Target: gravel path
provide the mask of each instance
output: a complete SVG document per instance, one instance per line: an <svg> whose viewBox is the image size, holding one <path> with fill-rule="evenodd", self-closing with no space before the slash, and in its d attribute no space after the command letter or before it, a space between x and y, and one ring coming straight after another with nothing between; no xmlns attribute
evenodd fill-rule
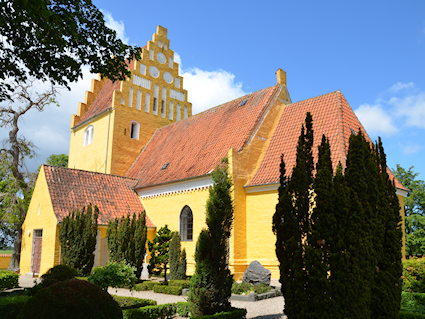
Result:
<svg viewBox="0 0 425 319"><path fill-rule="evenodd" d="M234 307L247 309L247 318L266 319L285 319L287 318L283 313L284 300L282 296L253 302L231 301L232 306ZM155 293L152 291L131 291L127 289L121 289L109 288L108 291L111 294L123 296L131 296L139 298L156 300L158 304L171 303L175 303L181 301L186 301L187 297L163 294ZM26 287L26 288L34 286L34 281L38 281L40 279L27 276L19 276L19 283L20 287ZM277 281L272 282L273 287L279 285ZM179 317L175 317L175 319L179 319Z"/></svg>
<svg viewBox="0 0 425 319"><path fill-rule="evenodd" d="M247 318L268 319L286 319L287 317L283 313L284 300L282 296L253 302L235 301L231 301L232 307L243 308L247 309ZM146 299L156 300L158 304L171 303L186 301L187 297L155 293L152 291L131 291L127 289L121 289L109 288L108 291L110 294L122 296L131 296ZM177 319L181 317L174 317Z"/></svg>

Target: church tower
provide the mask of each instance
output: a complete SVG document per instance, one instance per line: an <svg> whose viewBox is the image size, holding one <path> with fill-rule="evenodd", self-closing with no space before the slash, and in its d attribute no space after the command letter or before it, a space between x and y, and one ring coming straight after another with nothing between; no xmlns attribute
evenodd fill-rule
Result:
<svg viewBox="0 0 425 319"><path fill-rule="evenodd" d="M113 82L107 79L92 80L91 91L86 92L85 103L79 103L78 115L72 115L71 124L71 135L68 167L118 175L125 175L135 159L157 129L192 115L192 106L187 99L187 91L183 89L183 78L178 75L178 64L174 62L174 53L170 48L170 42L167 38L167 30L159 25L156 32L148 43L143 47L140 60L134 60L129 63L129 68L132 74L131 80Z"/></svg>

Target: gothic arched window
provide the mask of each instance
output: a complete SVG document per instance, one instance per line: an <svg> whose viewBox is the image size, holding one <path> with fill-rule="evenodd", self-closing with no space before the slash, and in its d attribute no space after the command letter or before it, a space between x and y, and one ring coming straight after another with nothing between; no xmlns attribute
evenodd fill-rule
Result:
<svg viewBox="0 0 425 319"><path fill-rule="evenodd" d="M182 241L192 241L193 239L193 216L192 211L189 206L186 205L182 210L180 216L180 236Z"/></svg>

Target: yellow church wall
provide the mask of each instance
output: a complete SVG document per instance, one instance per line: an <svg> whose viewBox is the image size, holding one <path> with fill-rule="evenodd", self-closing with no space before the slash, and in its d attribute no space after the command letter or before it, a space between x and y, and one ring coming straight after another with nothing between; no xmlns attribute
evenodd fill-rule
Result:
<svg viewBox="0 0 425 319"><path fill-rule="evenodd" d="M42 229L42 245L40 269L40 276L52 267L59 262L59 252L58 229L57 220L53 210L43 167L42 167L38 176L31 202L28 209L26 218L22 227L22 241L20 267L20 273L24 275L31 272L32 259L33 239L34 230Z"/></svg>
<svg viewBox="0 0 425 319"><path fill-rule="evenodd" d="M405 229L405 213L404 196L400 195L397 194L398 199L399 201L401 218L402 218L401 224L402 226L402 235L403 233L402 240L402 259L405 260L406 258L406 248Z"/></svg>
<svg viewBox="0 0 425 319"><path fill-rule="evenodd" d="M171 231L179 231L180 212L187 205L191 208L193 215L193 241L182 241L181 244L182 249L185 248L187 256L187 275L193 275L195 268L194 255L197 241L200 231L206 227L205 218L206 204L209 194L208 189L204 189L180 193L143 199L142 202L149 217L156 227L157 231L166 224ZM152 232L150 240L153 240Z"/></svg>
<svg viewBox="0 0 425 319"><path fill-rule="evenodd" d="M115 110L110 112L106 112L94 118L88 122L71 131L68 167L97 172L105 173L105 161L107 155L108 157L106 173L110 173L110 169L112 149L113 123L115 114ZM93 142L85 146L84 145L84 135L86 128L91 125L93 125ZM108 137L108 131L109 133L109 140ZM108 155L106 153L108 149Z"/></svg>
<svg viewBox="0 0 425 319"><path fill-rule="evenodd" d="M272 272L272 278L277 279L279 278L278 262L275 252L275 246L276 238L272 230L272 221L278 199L277 189L276 191L267 191L259 193L251 193L247 194L246 202L247 210L247 257L250 262L256 260L260 262L263 266Z"/></svg>

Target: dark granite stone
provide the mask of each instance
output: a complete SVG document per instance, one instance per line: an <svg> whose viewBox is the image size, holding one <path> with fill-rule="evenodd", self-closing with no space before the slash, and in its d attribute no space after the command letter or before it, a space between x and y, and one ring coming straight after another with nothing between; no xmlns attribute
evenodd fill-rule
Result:
<svg viewBox="0 0 425 319"><path fill-rule="evenodd" d="M256 285L260 285L258 284L263 283L267 285L270 285L271 273L271 271L265 268L257 261L252 261L244 273L242 280L244 282L250 283Z"/></svg>

